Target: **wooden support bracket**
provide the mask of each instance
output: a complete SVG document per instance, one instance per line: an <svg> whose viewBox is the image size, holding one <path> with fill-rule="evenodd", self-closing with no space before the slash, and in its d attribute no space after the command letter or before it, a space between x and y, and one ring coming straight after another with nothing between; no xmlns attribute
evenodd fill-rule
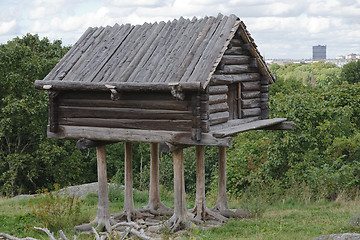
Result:
<svg viewBox="0 0 360 240"><path fill-rule="evenodd" d="M184 94L181 86L180 83L169 83L168 85L171 91L171 93L176 99L181 100L181 101L185 99L185 94Z"/></svg>
<svg viewBox="0 0 360 240"><path fill-rule="evenodd" d="M105 85L107 89L108 88L111 92L111 100L116 101L120 100L120 93L117 91L115 86L111 85Z"/></svg>

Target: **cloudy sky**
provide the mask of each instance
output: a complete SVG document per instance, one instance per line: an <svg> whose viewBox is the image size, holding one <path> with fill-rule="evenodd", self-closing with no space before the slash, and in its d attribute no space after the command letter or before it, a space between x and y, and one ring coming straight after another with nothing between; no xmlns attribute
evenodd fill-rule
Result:
<svg viewBox="0 0 360 240"><path fill-rule="evenodd" d="M59 39L63 41L64 45L73 45L88 27L102 26L127 23L138 24L149 22L172 20L181 16L186 18L210 16L215 16L220 12L225 15L234 14L244 21L258 46L261 53L266 59L279 58L307 59L312 57L312 45L327 45L327 57L331 58L352 53L360 54L360 0L0 0L0 43L4 43L17 36L21 37L27 33L37 34L41 37L47 37L51 40Z"/></svg>

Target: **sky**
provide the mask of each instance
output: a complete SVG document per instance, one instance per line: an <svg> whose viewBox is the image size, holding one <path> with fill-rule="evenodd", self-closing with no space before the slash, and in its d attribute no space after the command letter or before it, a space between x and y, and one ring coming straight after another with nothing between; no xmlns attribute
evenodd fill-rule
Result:
<svg viewBox="0 0 360 240"><path fill-rule="evenodd" d="M37 34L42 38L46 37L52 40L62 40L64 46L72 45L76 42L88 27L94 27L127 23L136 24L151 23L176 19L181 17L193 19L193 17L202 18L206 16L217 16L219 12L225 15L235 14L244 22L255 41L261 54L266 59L312 59L312 45L327 45L327 58L332 58L353 53L360 54L360 0L0 0L0 45L16 37L22 37L28 33Z"/></svg>

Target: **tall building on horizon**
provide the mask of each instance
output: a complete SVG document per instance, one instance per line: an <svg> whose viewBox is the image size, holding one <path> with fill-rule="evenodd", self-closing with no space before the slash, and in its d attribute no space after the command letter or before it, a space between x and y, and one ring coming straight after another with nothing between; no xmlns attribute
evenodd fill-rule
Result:
<svg viewBox="0 0 360 240"><path fill-rule="evenodd" d="M313 46L313 55L312 59L315 60L325 60L326 58L326 45L320 45L316 46Z"/></svg>

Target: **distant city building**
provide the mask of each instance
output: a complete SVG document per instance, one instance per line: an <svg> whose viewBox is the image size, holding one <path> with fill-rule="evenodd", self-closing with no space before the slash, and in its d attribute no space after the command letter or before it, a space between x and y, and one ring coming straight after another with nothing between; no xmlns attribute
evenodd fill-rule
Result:
<svg viewBox="0 0 360 240"><path fill-rule="evenodd" d="M326 45L319 45L317 46L313 46L313 60L326 60Z"/></svg>
<svg viewBox="0 0 360 240"><path fill-rule="evenodd" d="M345 59L358 59L358 55L356 54L350 54L346 55Z"/></svg>

